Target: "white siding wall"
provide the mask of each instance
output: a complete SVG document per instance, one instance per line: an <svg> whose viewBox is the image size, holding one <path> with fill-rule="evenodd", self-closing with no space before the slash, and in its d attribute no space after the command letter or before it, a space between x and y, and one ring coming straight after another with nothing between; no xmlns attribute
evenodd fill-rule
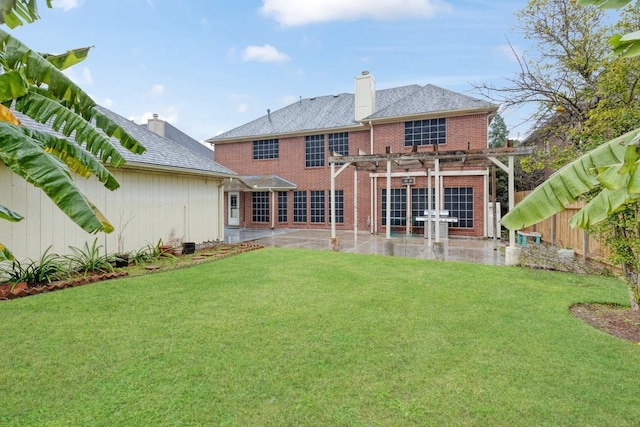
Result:
<svg viewBox="0 0 640 427"><path fill-rule="evenodd" d="M118 170L113 173L121 187L115 191L108 191L95 179L75 178L79 187L108 219L116 230L109 234L99 233L95 235L88 234L64 215L40 190L28 184L4 166L0 164L0 204L12 209L26 218L17 224L0 219L0 242L5 244L20 261L28 258L36 261L50 245L52 252L60 254L72 253L68 246L83 248L86 241L91 244L96 237L107 253L118 252L118 236L122 237L125 251L137 250L149 244L155 245L160 238L166 243L172 233L176 236L195 243L223 240L219 200L221 179L165 173L153 173L130 170Z"/></svg>

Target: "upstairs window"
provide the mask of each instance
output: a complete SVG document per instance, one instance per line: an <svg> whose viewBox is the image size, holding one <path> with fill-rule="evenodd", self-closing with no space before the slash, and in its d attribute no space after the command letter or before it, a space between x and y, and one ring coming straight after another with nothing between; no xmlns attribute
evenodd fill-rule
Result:
<svg viewBox="0 0 640 427"><path fill-rule="evenodd" d="M329 154L333 155L334 152L343 156L349 156L349 132L340 132L338 133L332 133L328 134L328 146ZM336 162L336 165L340 165L345 164L342 162Z"/></svg>
<svg viewBox="0 0 640 427"><path fill-rule="evenodd" d="M441 144L446 144L446 118L440 118L438 119L432 119L411 121L405 122L405 146L415 146Z"/></svg>
<svg viewBox="0 0 640 427"><path fill-rule="evenodd" d="M305 167L321 167L325 165L325 152L324 135L313 135L305 137Z"/></svg>
<svg viewBox="0 0 640 427"><path fill-rule="evenodd" d="M279 139L268 139L266 140L261 140L253 141L253 160L278 159L279 155Z"/></svg>
<svg viewBox="0 0 640 427"><path fill-rule="evenodd" d="M345 156L349 155L349 132L341 132L339 133L332 133L328 134L328 148L330 153L334 152Z"/></svg>

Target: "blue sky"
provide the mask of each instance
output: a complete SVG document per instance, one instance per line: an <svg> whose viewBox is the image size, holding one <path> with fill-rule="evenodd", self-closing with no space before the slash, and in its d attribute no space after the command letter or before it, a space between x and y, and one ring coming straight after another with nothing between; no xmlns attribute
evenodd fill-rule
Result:
<svg viewBox="0 0 640 427"><path fill-rule="evenodd" d="M100 104L141 124L154 113L200 141L236 127L302 98L354 91L354 78L364 70L370 71L380 89L412 84L433 84L478 97L472 90L471 82L501 85L519 69L507 42L519 52L525 49L525 42L515 27L517 22L514 13L526 6L526 1L480 0L231 0L54 0L54 9L49 9L40 0L41 20L10 31L36 51L59 53L72 48L94 46L88 59L72 68L68 74ZM524 136L530 124L517 126L527 117L524 111L505 111L503 115L513 137Z"/></svg>

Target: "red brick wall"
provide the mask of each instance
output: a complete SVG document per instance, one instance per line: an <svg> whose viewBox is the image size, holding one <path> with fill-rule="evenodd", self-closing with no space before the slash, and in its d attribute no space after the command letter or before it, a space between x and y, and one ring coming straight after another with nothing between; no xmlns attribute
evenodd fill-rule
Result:
<svg viewBox="0 0 640 427"><path fill-rule="evenodd" d="M216 161L241 175L264 175L275 174L296 184L299 191L325 190L326 224L312 224L308 213L308 223L293 223L293 192L288 193L288 223L278 223L276 210L275 227L280 228L321 228L326 229L330 228L329 193L331 183L330 176L329 153L325 151L325 167L305 168L305 137L279 138L279 159L253 160L252 141L216 145L215 150ZM463 116L447 118L447 143L439 146L440 150L467 149L467 144L471 148L486 148L487 140L487 118L485 114ZM474 188L474 225L473 229L461 228L452 228L449 234L464 236L484 236L484 179L480 176L443 177L444 187L465 187L470 186ZM404 122L374 125L373 129L374 141L374 153L384 153L386 146L391 146L392 152L409 152L411 147L404 147ZM353 189L354 175L354 167L349 167L338 176L335 184L337 190L344 190L344 224L337 224L338 229L353 230L354 214ZM368 172L358 172L358 230L369 230L369 221L374 219L370 207L371 200L370 195L371 180ZM349 132L349 155L356 155L359 149L367 153L371 153L371 132L367 130ZM252 223L251 192L240 194L241 227L270 227L271 223ZM384 229L381 224L381 190L386 187L385 177L378 178L378 204L377 208L378 230L383 233ZM416 177L415 186L425 188L427 184L426 177ZM393 178L391 188L404 188L400 178ZM433 150L431 146L418 147L420 151ZM307 207L310 208L310 195L307 194ZM325 148L327 143L325 136Z"/></svg>

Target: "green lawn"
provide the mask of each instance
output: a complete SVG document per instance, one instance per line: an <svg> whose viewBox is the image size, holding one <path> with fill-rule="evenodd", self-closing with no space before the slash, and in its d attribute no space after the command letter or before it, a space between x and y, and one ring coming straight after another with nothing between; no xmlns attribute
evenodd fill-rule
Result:
<svg viewBox="0 0 640 427"><path fill-rule="evenodd" d="M111 281L0 303L2 368L0 372L0 426L97 425L109 426L178 425L365 425L521 425L637 425L640 418L640 347L596 330L570 316L567 307L576 302L627 302L626 286L614 279L546 272L524 269L329 252L269 248L185 269Z"/></svg>

